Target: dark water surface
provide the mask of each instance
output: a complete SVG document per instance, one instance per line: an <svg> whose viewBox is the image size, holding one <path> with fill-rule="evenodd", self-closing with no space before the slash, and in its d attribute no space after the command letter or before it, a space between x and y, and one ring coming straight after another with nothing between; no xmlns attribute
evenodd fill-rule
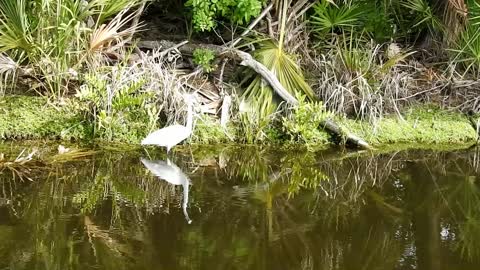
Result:
<svg viewBox="0 0 480 270"><path fill-rule="evenodd" d="M24 158L33 148L3 143L0 148L5 157L0 163L0 269L290 269L480 269L480 152L474 149L448 152L415 150L378 154L340 153L336 150L312 153L301 150L279 151L249 147L229 147L178 149L168 160L161 149L122 151L101 150L94 154L74 159L75 154L56 156L56 148L40 147L37 161L11 163L25 147Z"/></svg>

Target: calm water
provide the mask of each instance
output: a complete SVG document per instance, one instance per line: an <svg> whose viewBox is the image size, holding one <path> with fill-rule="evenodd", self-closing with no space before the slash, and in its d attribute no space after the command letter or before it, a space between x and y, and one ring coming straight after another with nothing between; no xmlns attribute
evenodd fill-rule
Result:
<svg viewBox="0 0 480 270"><path fill-rule="evenodd" d="M480 152L474 149L451 152L407 151L386 154L352 153L338 154L338 150L310 153L302 150L276 151L269 149L232 147L179 149L167 161L165 153L159 149L120 151L101 150L94 154L75 159L71 156L54 156L57 149L37 145L40 160L22 165L6 163L26 148L25 156L33 147L3 144L0 149L6 156L0 166L0 269L254 269L463 269L480 269Z"/></svg>

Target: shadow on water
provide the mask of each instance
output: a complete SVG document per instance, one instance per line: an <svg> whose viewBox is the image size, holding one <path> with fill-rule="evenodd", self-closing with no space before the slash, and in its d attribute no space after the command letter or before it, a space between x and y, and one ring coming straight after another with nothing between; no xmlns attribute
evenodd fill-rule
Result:
<svg viewBox="0 0 480 270"><path fill-rule="evenodd" d="M478 180L480 173L479 149L449 152L431 151L405 151L385 154L357 153L338 153L337 149L320 152L284 151L265 148L228 146L221 148L198 148L166 158L159 150L156 156L146 160L140 152L115 152L103 151L78 159L59 162L36 162L34 167L17 167L0 162L0 269L343 269L477 269L480 264L480 192ZM4 160L23 149L11 147Z"/></svg>

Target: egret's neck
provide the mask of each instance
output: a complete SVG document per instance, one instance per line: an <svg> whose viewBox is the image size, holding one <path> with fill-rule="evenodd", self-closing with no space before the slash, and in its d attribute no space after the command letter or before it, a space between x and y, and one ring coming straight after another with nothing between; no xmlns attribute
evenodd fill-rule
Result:
<svg viewBox="0 0 480 270"><path fill-rule="evenodd" d="M188 106L187 117L186 128L190 131L192 131L193 119L193 105L189 103Z"/></svg>
<svg viewBox="0 0 480 270"><path fill-rule="evenodd" d="M184 215L186 220L188 224L191 224L192 221L191 220L189 217L187 210L188 205L189 183L189 179L184 179L183 188L183 202L182 206Z"/></svg>

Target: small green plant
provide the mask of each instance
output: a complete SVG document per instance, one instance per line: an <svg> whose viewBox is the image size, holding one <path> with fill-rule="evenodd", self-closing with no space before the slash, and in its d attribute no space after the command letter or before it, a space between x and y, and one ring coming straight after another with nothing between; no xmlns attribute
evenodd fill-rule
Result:
<svg viewBox="0 0 480 270"><path fill-rule="evenodd" d="M198 65L201 66L204 72L209 73L213 71L214 67L212 63L215 58L215 55L213 51L209 49L195 49L193 53L193 62Z"/></svg>
<svg viewBox="0 0 480 270"><path fill-rule="evenodd" d="M230 19L232 23L241 24L248 23L252 17L256 16L260 13L263 0L188 0L185 5L191 8L192 12L192 22L196 31L211 31L216 25L216 18L226 18Z"/></svg>
<svg viewBox="0 0 480 270"><path fill-rule="evenodd" d="M142 138L147 135L149 129L148 125L155 125L158 116L156 107L152 105L153 93L142 92L141 89L145 82L144 78L140 77L135 80L128 81L117 87L108 76L101 77L96 74L87 74L85 78L86 84L81 87L76 96L85 104L87 104L86 108L91 115L95 124L95 137L109 141L138 142Z"/></svg>
<svg viewBox="0 0 480 270"><path fill-rule="evenodd" d="M301 99L298 106L294 107L288 116L283 118L283 123L284 131L290 138L291 142L311 144L327 144L329 141L329 137L327 133L319 129L321 127L321 123L327 119L333 116L333 114L327 111L322 103L323 102L306 102Z"/></svg>

